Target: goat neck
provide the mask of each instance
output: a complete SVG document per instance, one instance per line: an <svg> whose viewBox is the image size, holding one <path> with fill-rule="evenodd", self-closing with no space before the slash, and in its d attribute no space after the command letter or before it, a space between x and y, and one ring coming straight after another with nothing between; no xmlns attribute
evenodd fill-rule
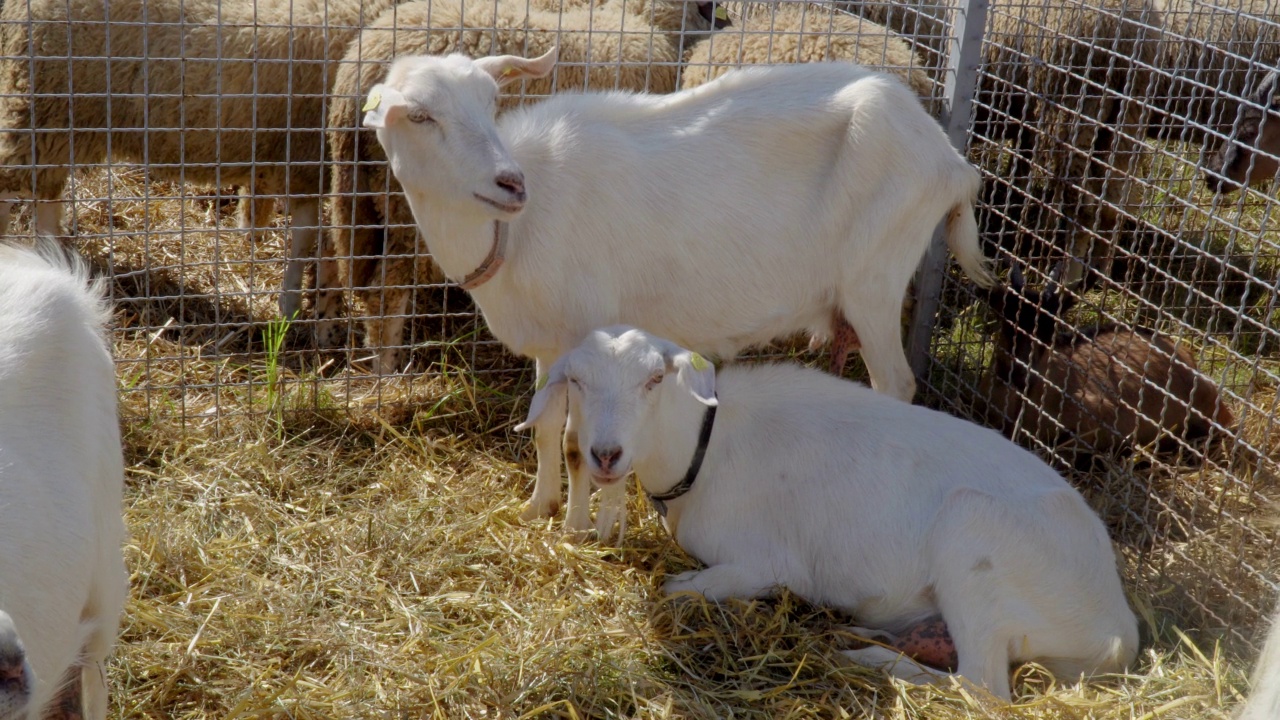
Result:
<svg viewBox="0 0 1280 720"><path fill-rule="evenodd" d="M673 377L670 382L664 385L658 399L655 416L658 420L649 429L647 446L633 458L633 469L642 487L648 495L661 495L669 492L684 480L697 451L704 420L708 407L699 401ZM709 461L705 458L698 478L706 475ZM708 445L707 454L710 455L710 446L721 433L716 431ZM722 418L725 410L721 407L717 411ZM681 497L667 503L679 503Z"/></svg>
<svg viewBox="0 0 1280 720"><path fill-rule="evenodd" d="M460 282L469 276L485 262L494 246L496 218L480 209L460 208L456 204L440 202L429 193L406 190L406 196L431 254L446 276L455 282ZM503 271L499 269L496 276L500 277Z"/></svg>

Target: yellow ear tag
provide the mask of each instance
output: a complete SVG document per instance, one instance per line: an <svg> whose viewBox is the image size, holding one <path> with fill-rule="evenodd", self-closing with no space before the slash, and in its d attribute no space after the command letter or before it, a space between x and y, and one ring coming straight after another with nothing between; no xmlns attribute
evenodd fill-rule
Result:
<svg viewBox="0 0 1280 720"><path fill-rule="evenodd" d="M501 74L501 77L506 77L515 74L516 68L512 66L508 66Z"/></svg>
<svg viewBox="0 0 1280 720"><path fill-rule="evenodd" d="M724 6L717 5L714 12L714 17L718 20L725 21L723 20L728 20L728 15L727 11Z"/></svg>
<svg viewBox="0 0 1280 720"><path fill-rule="evenodd" d="M543 389L547 385L548 379L546 376L536 379L535 387L535 391L539 391Z"/></svg>
<svg viewBox="0 0 1280 720"><path fill-rule="evenodd" d="M362 108L361 112L368 112L374 110L379 106L381 99L381 91L378 89L374 89L370 94L366 102Z"/></svg>
<svg viewBox="0 0 1280 720"><path fill-rule="evenodd" d="M692 367L697 371L704 371L709 365L708 361L701 355L695 352L691 354L690 362Z"/></svg>

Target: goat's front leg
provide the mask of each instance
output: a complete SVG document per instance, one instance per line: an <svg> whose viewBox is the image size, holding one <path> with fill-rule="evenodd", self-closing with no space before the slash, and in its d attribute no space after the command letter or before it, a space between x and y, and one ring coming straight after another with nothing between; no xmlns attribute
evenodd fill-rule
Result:
<svg viewBox="0 0 1280 720"><path fill-rule="evenodd" d="M616 540L621 541L625 536L627 525L626 503L628 480L624 478L600 490L600 500L595 523L597 537L600 542L609 542L615 539L614 531L616 526Z"/></svg>
<svg viewBox="0 0 1280 720"><path fill-rule="evenodd" d="M535 428L535 444L537 459L536 479L532 498L519 516L525 521L553 516L560 510L561 466L561 439L567 417L567 400L561 396L550 400ZM542 385L553 361L539 358L536 362L536 374L538 387Z"/></svg>
<svg viewBox="0 0 1280 720"><path fill-rule="evenodd" d="M758 571L745 565L726 563L712 566L702 570L687 571L670 577L664 584L664 592L669 595L681 592L692 592L697 593L714 602L732 598L747 599L766 596L772 593L774 582L761 577Z"/></svg>
<svg viewBox="0 0 1280 720"><path fill-rule="evenodd" d="M589 512L590 490L590 482L583 468L583 458L579 445L575 414L571 409L568 413L564 434L564 455L568 478L568 493L564 529L578 538L592 526Z"/></svg>

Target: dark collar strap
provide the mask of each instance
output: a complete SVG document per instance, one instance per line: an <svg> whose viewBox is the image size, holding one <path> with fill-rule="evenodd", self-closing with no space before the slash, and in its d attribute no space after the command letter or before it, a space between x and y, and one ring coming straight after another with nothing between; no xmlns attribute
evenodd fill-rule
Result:
<svg viewBox="0 0 1280 720"><path fill-rule="evenodd" d="M470 291L482 285L494 276L504 262L509 233L507 222L495 221L493 242L490 251L478 267L465 277L458 283L460 288Z"/></svg>
<svg viewBox="0 0 1280 720"><path fill-rule="evenodd" d="M682 480L666 492L658 494L647 493L650 500L661 517L665 517L667 513L666 502L679 498L688 492L692 487L700 470L712 432L717 409L716 404L706 407L697 445L687 472Z"/></svg>

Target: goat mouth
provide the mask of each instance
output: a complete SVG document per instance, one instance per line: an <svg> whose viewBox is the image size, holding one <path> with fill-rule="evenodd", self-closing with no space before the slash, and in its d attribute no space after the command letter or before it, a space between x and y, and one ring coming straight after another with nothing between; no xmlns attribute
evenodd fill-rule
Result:
<svg viewBox="0 0 1280 720"><path fill-rule="evenodd" d="M1204 183L1208 189L1216 193L1225 194L1231 193L1239 189L1241 185L1225 175L1225 174L1215 170L1207 169L1204 172Z"/></svg>
<svg viewBox="0 0 1280 720"><path fill-rule="evenodd" d="M616 473L592 472L591 477L592 481L596 486L601 488L613 485L619 482L625 477L625 473Z"/></svg>
<svg viewBox="0 0 1280 720"><path fill-rule="evenodd" d="M492 199L477 193L472 194L477 199L507 214L514 214L520 212L524 206L524 202L510 203L503 203Z"/></svg>

